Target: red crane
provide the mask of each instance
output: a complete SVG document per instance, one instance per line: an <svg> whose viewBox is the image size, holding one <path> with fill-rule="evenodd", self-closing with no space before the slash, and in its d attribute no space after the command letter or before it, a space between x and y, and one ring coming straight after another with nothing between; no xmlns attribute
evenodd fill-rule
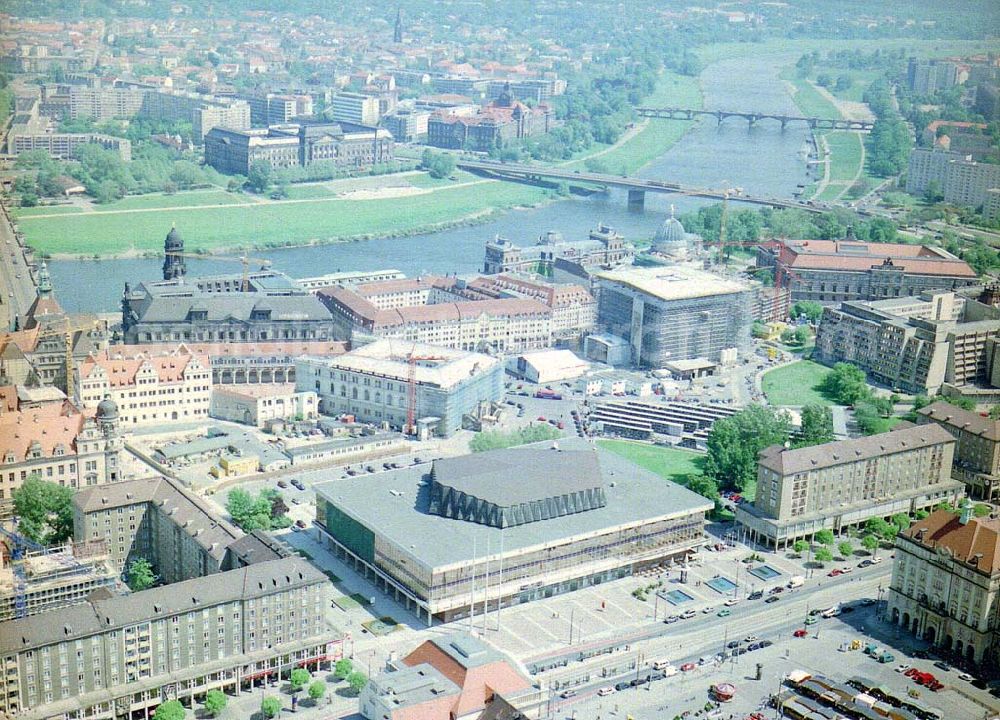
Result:
<svg viewBox="0 0 1000 720"><path fill-rule="evenodd" d="M416 407L416 369L418 361L433 361L444 360L447 358L440 356L424 356L416 355L416 345L407 357L408 367L408 390L407 421L404 433L412 435L416 433L415 419Z"/></svg>

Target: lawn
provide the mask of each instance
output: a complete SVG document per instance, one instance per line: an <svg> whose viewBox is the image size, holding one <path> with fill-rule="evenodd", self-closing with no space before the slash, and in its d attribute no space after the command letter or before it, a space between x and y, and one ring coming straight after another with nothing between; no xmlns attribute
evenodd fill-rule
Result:
<svg viewBox="0 0 1000 720"><path fill-rule="evenodd" d="M594 157L613 173L633 174L654 159L662 155L687 132L691 125L689 121L665 120L649 120L643 129L617 147ZM642 101L642 105L652 107L665 106L698 108L702 106L702 97L697 79L667 71L661 74L653 93ZM561 166L570 169L586 169L586 157Z"/></svg>
<svg viewBox="0 0 1000 720"><path fill-rule="evenodd" d="M335 194L327 185L313 185L292 185L287 188L287 199L295 200L310 199L326 199L333 198Z"/></svg>
<svg viewBox="0 0 1000 720"><path fill-rule="evenodd" d="M599 440L598 445L628 459L637 465L671 481L683 484L685 476L693 474L701 474L705 455L686 450L621 440Z"/></svg>
<svg viewBox="0 0 1000 720"><path fill-rule="evenodd" d="M834 404L820 391L819 387L825 377L831 372L830 368L808 360L802 360L768 371L762 378L763 391L772 405L779 406L800 406L810 403L825 405Z"/></svg>
<svg viewBox="0 0 1000 720"><path fill-rule="evenodd" d="M110 211L169 208L189 206L228 205L235 205L247 203L247 198L218 189L198 190L187 192L171 194L156 193L144 195L129 196L113 202L102 205L94 205L94 210L99 212Z"/></svg>
<svg viewBox="0 0 1000 720"><path fill-rule="evenodd" d="M860 132L844 131L836 131L825 134L826 141L831 153L830 178L831 182L840 182L853 183L863 162L863 152L861 136Z"/></svg>
<svg viewBox="0 0 1000 720"><path fill-rule="evenodd" d="M187 250L194 251L238 247L276 247L342 240L377 235L402 235L431 230L490 211L535 204L550 196L546 190L525 185L495 182L486 182L471 186L443 188L437 192L385 201L375 200L350 200L338 198L260 203L228 207L148 210L140 213L120 212L100 212L76 214L64 217L24 218L19 224L28 244L38 251L50 254L113 255L133 250L157 252L161 247L163 234L174 222L184 234Z"/></svg>
<svg viewBox="0 0 1000 720"><path fill-rule="evenodd" d="M836 106L824 96L808 81L797 76L794 68L786 68L779 76L790 83L794 89L793 100L803 116L831 119L840 119L841 115Z"/></svg>
<svg viewBox="0 0 1000 720"><path fill-rule="evenodd" d="M76 206L55 205L51 206L44 206L11 208L11 213L14 218L29 217L38 215L61 214L71 214L84 212L83 208Z"/></svg>

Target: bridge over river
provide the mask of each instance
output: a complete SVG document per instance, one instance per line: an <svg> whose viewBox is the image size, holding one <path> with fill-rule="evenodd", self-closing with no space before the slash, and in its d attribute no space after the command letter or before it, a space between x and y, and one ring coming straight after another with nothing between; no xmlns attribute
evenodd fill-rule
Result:
<svg viewBox="0 0 1000 720"><path fill-rule="evenodd" d="M654 180L617 175L564 169L557 166L540 166L517 163L508 163L474 160L462 158L456 160L456 166L466 170L502 179L528 181L555 180L608 188L615 187L628 190L628 203L630 207L641 208L644 204L646 191L722 200L726 198L741 202L778 208L800 209L808 212L819 213L824 211L824 207L805 202L781 198L752 196L733 189L721 189L701 188Z"/></svg>
<svg viewBox="0 0 1000 720"><path fill-rule="evenodd" d="M729 117L737 117L745 119L752 128L760 121L768 119L778 121L783 129L790 123L799 122L808 124L810 128L821 129L871 131L873 127L873 122L862 120L821 118L749 111L714 110L689 108L653 107L638 107L635 112L642 117L662 119L692 120L699 116L711 116L716 118L719 124Z"/></svg>

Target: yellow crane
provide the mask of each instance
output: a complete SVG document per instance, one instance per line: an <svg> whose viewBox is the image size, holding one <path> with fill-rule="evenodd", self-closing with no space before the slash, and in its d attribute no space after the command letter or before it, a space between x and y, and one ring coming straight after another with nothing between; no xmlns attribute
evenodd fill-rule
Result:
<svg viewBox="0 0 1000 720"><path fill-rule="evenodd" d="M219 260L225 262L238 262L242 264L242 273L241 290L246 293L249 289L249 267L250 263L260 264L262 269L269 267L273 262L268 259L251 257L245 255L237 256L215 255L210 255L182 252L165 252L164 256L171 256L207 260Z"/></svg>

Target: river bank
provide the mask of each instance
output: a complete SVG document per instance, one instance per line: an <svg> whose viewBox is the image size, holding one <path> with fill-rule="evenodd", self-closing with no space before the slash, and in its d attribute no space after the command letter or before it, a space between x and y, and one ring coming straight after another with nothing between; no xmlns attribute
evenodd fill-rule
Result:
<svg viewBox="0 0 1000 720"><path fill-rule="evenodd" d="M29 246L47 257L84 259L140 257L159 253L164 232L173 224L182 229L188 251L208 254L238 250L251 251L361 241L377 237L402 238L488 222L498 214L515 209L537 208L560 198L552 189L482 179L448 184L426 182L426 176L407 174L405 185L414 189L392 193L393 197L345 193L338 195L327 193L320 187L291 187L289 200L273 201L218 192L214 202L203 193L195 204L187 201L185 193L169 196L127 198L105 209L95 206L87 212L54 207L55 213L32 209L17 220ZM614 145L595 147L592 153L567 163L567 167L583 167L592 156L617 172L633 173L664 153L683 136L691 123L650 120ZM665 71L647 102L655 104L701 105L697 80Z"/></svg>

